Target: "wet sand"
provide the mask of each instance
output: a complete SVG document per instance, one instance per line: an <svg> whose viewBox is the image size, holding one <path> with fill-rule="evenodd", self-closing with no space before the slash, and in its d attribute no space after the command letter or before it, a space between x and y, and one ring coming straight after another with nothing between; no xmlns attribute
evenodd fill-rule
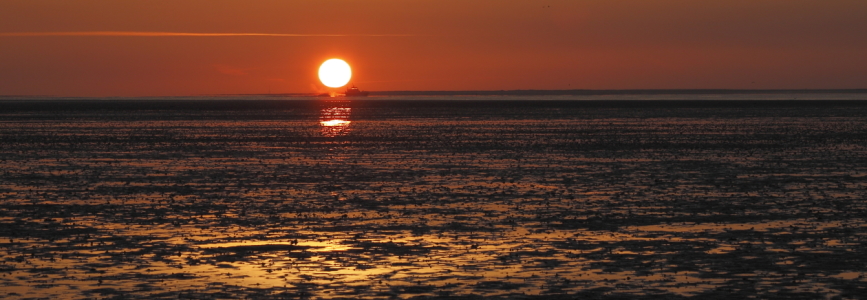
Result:
<svg viewBox="0 0 867 300"><path fill-rule="evenodd" d="M867 105L691 105L687 104L586 106L566 102L542 105L502 102L421 102L413 106L373 101L331 102L319 101L256 109L193 109L197 104L162 110L148 107L66 110L17 108L0 112L0 294L9 298L88 298L291 299L492 298L525 299L574 298L863 298L867 293L867 201Z"/></svg>

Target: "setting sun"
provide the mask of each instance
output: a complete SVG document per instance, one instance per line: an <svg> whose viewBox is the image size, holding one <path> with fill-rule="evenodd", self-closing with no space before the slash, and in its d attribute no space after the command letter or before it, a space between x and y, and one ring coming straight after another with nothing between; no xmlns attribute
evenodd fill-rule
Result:
<svg viewBox="0 0 867 300"><path fill-rule="evenodd" d="M352 75L350 66L344 61L340 59L329 59L322 64L319 69L319 77L321 82L326 86L333 88L342 87L348 83Z"/></svg>

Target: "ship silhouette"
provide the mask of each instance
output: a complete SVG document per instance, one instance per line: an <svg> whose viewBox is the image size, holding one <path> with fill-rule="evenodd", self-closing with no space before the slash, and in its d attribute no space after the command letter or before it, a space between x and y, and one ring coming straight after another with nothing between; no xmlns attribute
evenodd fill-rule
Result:
<svg viewBox="0 0 867 300"><path fill-rule="evenodd" d="M347 97L365 97L369 95L369 92L360 90L354 85L351 87L346 89L345 94L343 94Z"/></svg>

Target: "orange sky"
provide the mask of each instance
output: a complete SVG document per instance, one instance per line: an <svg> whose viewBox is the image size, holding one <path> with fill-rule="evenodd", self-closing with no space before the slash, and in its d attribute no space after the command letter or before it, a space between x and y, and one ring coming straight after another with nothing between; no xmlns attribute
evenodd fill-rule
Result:
<svg viewBox="0 0 867 300"><path fill-rule="evenodd" d="M331 57L344 58L354 69L353 83L366 90L613 89L724 88L743 89L867 88L867 0L804 1L792 0L763 1L585 0L320 0L312 1L140 0L78 0L74 1L0 0L0 95L113 96L145 96L256 93L308 93L323 88L316 75L318 64ZM278 36L195 36L195 33L266 33ZM164 36L160 33L193 33L179 36ZM114 32L100 36L88 36L94 32Z"/></svg>

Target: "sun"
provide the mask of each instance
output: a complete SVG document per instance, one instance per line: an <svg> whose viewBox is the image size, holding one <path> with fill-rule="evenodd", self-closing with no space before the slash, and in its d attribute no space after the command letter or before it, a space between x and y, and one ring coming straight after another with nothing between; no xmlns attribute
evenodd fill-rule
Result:
<svg viewBox="0 0 867 300"><path fill-rule="evenodd" d="M328 59L319 67L319 79L324 85L333 88L342 87L348 83L352 74L350 66L344 61L340 59Z"/></svg>

